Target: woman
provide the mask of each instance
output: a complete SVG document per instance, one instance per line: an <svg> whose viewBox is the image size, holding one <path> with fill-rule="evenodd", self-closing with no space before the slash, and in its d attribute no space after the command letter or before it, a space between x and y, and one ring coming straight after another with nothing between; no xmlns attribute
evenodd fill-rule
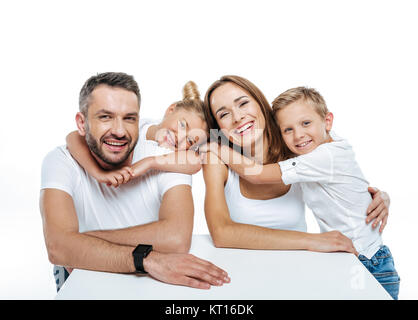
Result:
<svg viewBox="0 0 418 320"><path fill-rule="evenodd" d="M315 234L307 233L301 189L297 184L283 187L276 185L254 185L242 179L215 156L208 152L207 163L202 167L206 186L205 213L209 229L215 246L254 249L301 249L324 252L343 251L357 253L350 239L337 231ZM209 128L220 130L221 136L225 137L234 145L239 147L244 155L261 164L277 162L286 158L285 149L277 126L272 115L271 107L262 93L255 85L243 78L236 76L225 76L214 82L207 91L205 98L204 109ZM374 192L374 199L369 208L375 209L369 217L387 214L388 203L384 203L381 192Z"/></svg>

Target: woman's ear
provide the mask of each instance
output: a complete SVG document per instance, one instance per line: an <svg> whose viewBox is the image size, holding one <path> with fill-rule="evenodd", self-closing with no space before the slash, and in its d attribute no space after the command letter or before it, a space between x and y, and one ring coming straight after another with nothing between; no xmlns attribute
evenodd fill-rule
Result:
<svg viewBox="0 0 418 320"><path fill-rule="evenodd" d="M333 123L333 114L330 112L329 111L325 117L326 130L328 134L329 131L331 131Z"/></svg>
<svg viewBox="0 0 418 320"><path fill-rule="evenodd" d="M176 103L174 103L170 105L167 109L164 116L166 116L172 113L176 110Z"/></svg>
<svg viewBox="0 0 418 320"><path fill-rule="evenodd" d="M87 125L86 121L87 121L86 117L80 112L79 111L76 115L76 118L75 118L78 131L81 136L85 136L86 135L86 131L85 126Z"/></svg>

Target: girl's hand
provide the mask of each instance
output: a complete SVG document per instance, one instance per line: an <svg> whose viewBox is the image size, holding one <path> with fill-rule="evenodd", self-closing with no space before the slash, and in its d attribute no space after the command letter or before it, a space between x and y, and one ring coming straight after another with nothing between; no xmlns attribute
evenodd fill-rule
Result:
<svg viewBox="0 0 418 320"><path fill-rule="evenodd" d="M131 167L127 166L117 170L107 171L102 170L98 173L93 176L101 183L106 183L107 186L111 186L115 187L115 188L124 183L126 183L133 177L133 173Z"/></svg>
<svg viewBox="0 0 418 320"><path fill-rule="evenodd" d="M388 194L377 189L373 187L369 187L368 190L371 195L373 199L372 203L369 206L367 210L367 215L366 222L367 224L374 220L372 228L376 228L381 221L379 232L381 233L386 226L389 212L390 200Z"/></svg>
<svg viewBox="0 0 418 320"><path fill-rule="evenodd" d="M138 177L145 174L148 171L153 168L152 167L153 157L147 157L133 164L131 168L132 168L132 177Z"/></svg>

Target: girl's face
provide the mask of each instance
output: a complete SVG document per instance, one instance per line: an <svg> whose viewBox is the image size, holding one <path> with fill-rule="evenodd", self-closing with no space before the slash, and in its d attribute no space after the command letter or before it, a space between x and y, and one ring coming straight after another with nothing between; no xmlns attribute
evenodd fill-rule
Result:
<svg viewBox="0 0 418 320"><path fill-rule="evenodd" d="M199 145L207 140L207 123L195 112L185 110L181 108L176 108L175 103L168 108L156 134L155 139L160 146L174 150L188 150L190 147Z"/></svg>
<svg viewBox="0 0 418 320"><path fill-rule="evenodd" d="M222 85L213 91L210 98L211 110L222 132L230 141L239 146L244 147L254 146L256 142L262 141L265 124L265 120L261 110L260 106L250 94L239 86L229 82Z"/></svg>

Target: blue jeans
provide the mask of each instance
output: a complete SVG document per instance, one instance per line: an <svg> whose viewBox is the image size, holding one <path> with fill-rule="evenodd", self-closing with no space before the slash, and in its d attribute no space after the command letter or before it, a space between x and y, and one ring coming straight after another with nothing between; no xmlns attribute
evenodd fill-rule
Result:
<svg viewBox="0 0 418 320"><path fill-rule="evenodd" d="M368 259L364 256L360 254L358 258L369 271L383 287L392 297L395 300L397 300L399 291L400 283L400 278L395 268L394 261L391 252L387 246L382 246L371 259Z"/></svg>
<svg viewBox="0 0 418 320"><path fill-rule="evenodd" d="M58 293L59 291L66 280L69 276L69 274L67 270L64 267L60 266L54 265L53 271L56 285L56 289Z"/></svg>

